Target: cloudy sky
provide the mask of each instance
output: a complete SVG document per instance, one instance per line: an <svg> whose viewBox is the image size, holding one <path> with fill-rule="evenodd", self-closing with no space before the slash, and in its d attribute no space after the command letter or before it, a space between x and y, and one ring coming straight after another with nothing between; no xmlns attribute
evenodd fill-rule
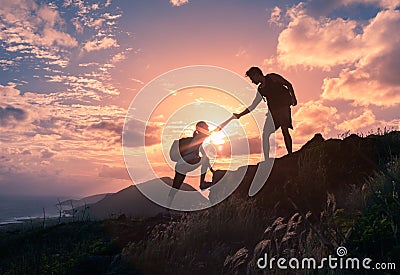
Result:
<svg viewBox="0 0 400 275"><path fill-rule="evenodd" d="M292 133L296 150L316 133L322 133L325 138L335 138L346 131L366 133L382 128L399 129L400 81L400 35L398 31L400 24L399 0L317 0L299 1L189 0L128 1L108 0L96 1L68 0L62 1L2 0L0 8L0 149L0 195L22 194L39 195L87 195L96 193L117 191L132 184L125 169L121 144L121 132L129 104L146 84L161 74L180 67L198 64L222 67L242 75L251 66L259 66L266 73L271 71L279 73L292 82L300 104L292 109L295 129ZM159 129L155 128L151 145L157 146ZM277 134L278 152L283 153L281 135Z"/></svg>

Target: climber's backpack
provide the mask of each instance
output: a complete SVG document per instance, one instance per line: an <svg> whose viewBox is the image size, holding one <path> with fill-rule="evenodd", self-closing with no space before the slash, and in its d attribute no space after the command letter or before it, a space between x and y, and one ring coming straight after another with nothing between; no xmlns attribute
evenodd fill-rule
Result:
<svg viewBox="0 0 400 275"><path fill-rule="evenodd" d="M280 77L280 76L274 73L270 73L265 76L266 78L266 87L265 89L261 89L261 85L258 89L259 94L260 93L264 100L265 102L267 97L269 100L269 107L270 105L279 106L290 106L291 104L291 96L288 89L285 86L278 82L273 80L276 76Z"/></svg>
<svg viewBox="0 0 400 275"><path fill-rule="evenodd" d="M187 149L190 148L193 137L185 137L187 138L183 138L176 140L174 140L170 149L169 156L170 154L170 159L175 162L179 161L180 159L184 157L184 154Z"/></svg>

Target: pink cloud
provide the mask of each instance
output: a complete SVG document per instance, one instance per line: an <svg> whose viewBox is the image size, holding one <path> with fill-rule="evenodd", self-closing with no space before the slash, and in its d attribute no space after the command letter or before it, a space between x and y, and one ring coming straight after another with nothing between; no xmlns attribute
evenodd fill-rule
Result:
<svg viewBox="0 0 400 275"><path fill-rule="evenodd" d="M123 121L126 113L126 109L111 105L70 104L64 102L71 92L62 92L47 94L39 94L28 92L22 94L13 86L0 86L0 126L2 134L2 142L8 146L0 146L0 154L3 158L0 164L0 174L5 177L0 177L1 193L24 192L24 190L38 190L43 189L54 194L61 192L78 194L90 191L94 193L100 190L118 190L128 183L120 183L113 177L106 180L103 176L112 176L114 171L103 169L104 164L108 167L123 167L124 163L121 154L121 134ZM75 182L86 183L82 188ZM19 181L26 178L35 180ZM8 184L15 184L11 188Z"/></svg>
<svg viewBox="0 0 400 275"><path fill-rule="evenodd" d="M270 19L267 21L271 24L274 24L278 26L282 26L283 24L284 23L280 22L281 20L281 15L282 11L280 7L276 6L275 6L270 15Z"/></svg>
<svg viewBox="0 0 400 275"><path fill-rule="evenodd" d="M78 98L94 96L94 99L98 99L98 93L108 94L113 95L118 95L119 92L112 84L107 82L109 75L105 73L97 75L94 71L92 74L78 75L79 76L69 75L62 75L64 74L56 75L47 75L44 77L48 78L48 82L60 83L64 83L72 88L79 93ZM90 90L98 92L91 95ZM77 98L76 95L71 94L71 98Z"/></svg>
<svg viewBox="0 0 400 275"><path fill-rule="evenodd" d="M287 15L291 20L279 36L276 57L266 60L266 64L274 60L284 67L292 67L301 66L309 69L320 68L324 70L330 70L339 66L347 66L336 76L324 78L323 91L321 98L325 100L350 100L354 105L365 106L369 105L386 106L395 106L400 104L400 66L398 61L400 57L398 25L400 25L400 10L388 9L378 12L376 16L367 22L359 22L355 20L347 20L340 18L332 19L321 16L317 18L312 16L308 13L310 8L316 5L317 2L309 2L307 7L302 3L288 10ZM388 8L398 6L399 1L368 1L373 4ZM359 1L336 1L335 7L342 5L349 5L353 3L362 3Z"/></svg>
<svg viewBox="0 0 400 275"><path fill-rule="evenodd" d="M104 165L100 171L99 173L99 177L108 178L112 178L126 180L130 180L130 178L126 167L111 167Z"/></svg>
<svg viewBox="0 0 400 275"><path fill-rule="evenodd" d="M338 130L347 131L349 130L354 132L359 130L370 126L376 123L376 118L372 111L368 109L366 109L359 115L355 117L346 120L338 124L336 127Z"/></svg>
<svg viewBox="0 0 400 275"><path fill-rule="evenodd" d="M188 0L171 0L169 1L173 6L177 6L177 7L182 5L188 3Z"/></svg>
<svg viewBox="0 0 400 275"><path fill-rule="evenodd" d="M19 123L21 121L25 120L27 117L27 113L25 110L11 106L7 106L3 108L0 105L0 126L2 127L6 126L15 125L15 123Z"/></svg>
<svg viewBox="0 0 400 275"><path fill-rule="evenodd" d="M330 78L326 78L324 81L322 97L326 99L343 99L353 101L355 105L367 105L392 106L400 104L400 80L398 76L400 73L400 66L397 61L400 57L400 50L398 46L400 42L400 37L397 30L400 23L400 11L396 10L386 10L379 13L364 30L363 38L366 46L369 50L356 64L354 69L346 69L342 70L338 77Z"/></svg>
<svg viewBox="0 0 400 275"><path fill-rule="evenodd" d="M229 142L231 143L226 143L220 146L215 146L217 147L216 151L218 157L227 158L233 157L232 156L231 146L235 148L235 155L242 155L261 154L262 152L262 146L261 137L257 137L239 138L235 137Z"/></svg>
<svg viewBox="0 0 400 275"><path fill-rule="evenodd" d="M38 5L34 1L26 0L18 0L14 1L4 0L0 6L0 16L3 20L0 24L0 40L2 40L4 49L11 52L19 51L23 54L32 56L39 59L48 59L55 64L63 66L69 61L67 57L63 57L61 47L72 48L78 45L77 40L69 34L63 31L64 22L55 6L46 4Z"/></svg>
<svg viewBox="0 0 400 275"><path fill-rule="evenodd" d="M373 5L381 8L388 9L394 9L400 5L400 0L332 0L328 1L322 0L313 0L306 3L307 9L310 13L317 15L325 15L341 7L348 7L352 5L361 4Z"/></svg>
<svg viewBox="0 0 400 275"><path fill-rule="evenodd" d="M70 47L74 47L78 45L77 41L68 34L54 29L49 27L47 27L43 30L42 43L45 45L51 46L57 44L55 45Z"/></svg>
<svg viewBox="0 0 400 275"><path fill-rule="evenodd" d="M58 11L54 8L50 6L44 6L46 5L42 6L37 10L37 13L41 19L45 22L45 24L51 26L49 27L53 27L56 23L61 21L62 22L61 18L59 15Z"/></svg>
<svg viewBox="0 0 400 275"><path fill-rule="evenodd" d="M393 9L399 6L400 5L400 1L398 0L336 0L331 2L339 2L339 4L346 5L361 3L362 4L371 4L379 6L379 7Z"/></svg>
<svg viewBox="0 0 400 275"><path fill-rule="evenodd" d="M354 61L354 52L360 50L360 36L354 31L357 26L357 22L350 20L346 20L339 18L333 20L328 18L315 18L307 14L301 3L287 12L291 20L286 29L281 32L279 36L277 50L277 61L285 67L298 66L303 66L309 68L313 68L317 67L328 70L333 66L350 63Z"/></svg>
<svg viewBox="0 0 400 275"><path fill-rule="evenodd" d="M119 46L116 40L112 38L108 37L105 37L99 40L97 39L90 41L86 42L82 48L88 52L101 50Z"/></svg>
<svg viewBox="0 0 400 275"><path fill-rule="evenodd" d="M61 31L58 27L64 24L64 22L60 16L58 11L55 7L48 5L43 5L39 6L35 2L27 0L25 1L20 0L18 1L3 1L0 10L0 14L4 19L4 23L7 29L1 31L1 38L7 42L21 43L30 44L38 46L50 46L54 44L62 46L73 47L77 46L77 41L67 33Z"/></svg>
<svg viewBox="0 0 400 275"><path fill-rule="evenodd" d="M318 101L310 101L301 105L299 109L293 114L294 136L296 136L297 142L300 140L304 140L305 141L312 137L316 133L320 133L326 136L331 130L335 126L337 118L337 109L334 107L325 106L322 102Z"/></svg>

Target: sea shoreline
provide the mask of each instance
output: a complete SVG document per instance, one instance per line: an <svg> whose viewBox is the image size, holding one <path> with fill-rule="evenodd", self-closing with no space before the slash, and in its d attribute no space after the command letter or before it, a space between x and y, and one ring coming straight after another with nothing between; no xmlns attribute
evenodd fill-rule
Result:
<svg viewBox="0 0 400 275"><path fill-rule="evenodd" d="M17 218L12 220L0 222L0 232L21 231L29 230L37 228L44 228L54 226L60 224L67 223L75 221L81 221L75 217L75 218L70 215L65 215L60 217L53 216L42 218L44 217L31 217Z"/></svg>

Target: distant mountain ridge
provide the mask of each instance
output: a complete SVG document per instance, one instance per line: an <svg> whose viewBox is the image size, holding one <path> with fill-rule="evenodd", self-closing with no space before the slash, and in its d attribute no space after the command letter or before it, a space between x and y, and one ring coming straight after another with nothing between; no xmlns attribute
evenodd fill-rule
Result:
<svg viewBox="0 0 400 275"><path fill-rule="evenodd" d="M115 193L108 194L102 199L92 204L84 206L81 206L75 209L78 214L78 216L83 214L91 219L99 220L97 219L115 218L124 215L128 217L140 218L156 216L158 214L167 212L167 209L155 203L142 194L136 185L132 185ZM168 177L164 177L159 179L154 179L137 185L141 185L145 184L153 188L157 188L157 184L160 184L160 180L171 187L173 179ZM197 192L197 190L185 183L181 185L181 190ZM197 197L199 201L203 201L203 203L207 203L209 201L199 193Z"/></svg>
<svg viewBox="0 0 400 275"><path fill-rule="evenodd" d="M86 204L93 204L103 199L108 195L113 194L111 193L106 193L102 194L98 194L89 196L79 199L72 199L66 200L61 202L61 206L65 207L69 207L74 208L83 206Z"/></svg>

